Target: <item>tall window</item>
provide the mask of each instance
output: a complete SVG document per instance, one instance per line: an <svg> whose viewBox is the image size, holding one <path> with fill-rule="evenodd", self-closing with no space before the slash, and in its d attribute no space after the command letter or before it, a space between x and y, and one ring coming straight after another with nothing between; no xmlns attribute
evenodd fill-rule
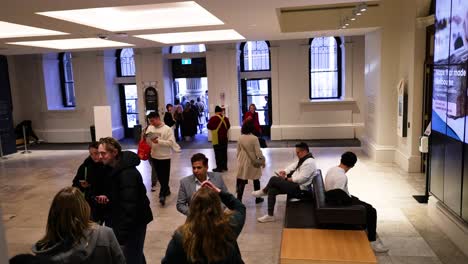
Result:
<svg viewBox="0 0 468 264"><path fill-rule="evenodd" d="M75 99L74 78L73 77L72 56L70 52L66 52L59 55L60 63L60 74L62 93L62 98L64 107L75 107L76 104Z"/></svg>
<svg viewBox="0 0 468 264"><path fill-rule="evenodd" d="M206 48L204 44L196 44L192 45L184 45L172 46L170 50L170 53L190 53L205 52L206 50Z"/></svg>
<svg viewBox="0 0 468 264"><path fill-rule="evenodd" d="M131 76L135 76L135 71L134 52L132 48L126 48L117 51L117 70L118 76L122 77Z"/></svg>
<svg viewBox="0 0 468 264"><path fill-rule="evenodd" d="M310 99L336 99L341 97L341 40L337 37L318 37L310 40L309 58L310 72L309 78L310 82Z"/></svg>
<svg viewBox="0 0 468 264"><path fill-rule="evenodd" d="M249 41L241 44L241 53L242 51L241 60L241 71L245 72L246 71L270 71L270 60L269 43L266 41Z"/></svg>

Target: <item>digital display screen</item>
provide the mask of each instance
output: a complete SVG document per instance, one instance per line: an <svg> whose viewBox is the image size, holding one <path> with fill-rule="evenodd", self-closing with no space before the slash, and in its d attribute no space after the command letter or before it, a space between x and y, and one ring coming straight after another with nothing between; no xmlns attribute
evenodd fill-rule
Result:
<svg viewBox="0 0 468 264"><path fill-rule="evenodd" d="M432 110L432 129L460 141L468 142L468 137L464 134L468 127L466 123L466 119L468 103L466 67L466 63L468 60L468 0L438 0L436 3L435 26L436 31L435 35L434 52L434 69Z"/></svg>

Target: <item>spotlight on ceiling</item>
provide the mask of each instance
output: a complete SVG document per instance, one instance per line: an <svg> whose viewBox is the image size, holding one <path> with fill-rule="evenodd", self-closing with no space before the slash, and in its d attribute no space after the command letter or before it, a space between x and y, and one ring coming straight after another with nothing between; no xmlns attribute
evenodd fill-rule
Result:
<svg viewBox="0 0 468 264"><path fill-rule="evenodd" d="M359 11L363 12L367 11L367 4L366 3L362 3L359 5L358 6Z"/></svg>
<svg viewBox="0 0 468 264"><path fill-rule="evenodd" d="M354 16L350 18L351 21L355 21L356 19L356 17Z"/></svg>

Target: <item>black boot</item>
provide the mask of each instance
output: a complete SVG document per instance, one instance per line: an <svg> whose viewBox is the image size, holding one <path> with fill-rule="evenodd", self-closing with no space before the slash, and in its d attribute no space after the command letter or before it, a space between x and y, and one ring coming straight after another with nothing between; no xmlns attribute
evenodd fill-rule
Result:
<svg viewBox="0 0 468 264"><path fill-rule="evenodd" d="M254 189L255 191L260 190L260 180L253 180ZM259 197L255 199L255 202L256 204L261 203L265 200L263 199L265 198Z"/></svg>
<svg viewBox="0 0 468 264"><path fill-rule="evenodd" d="M236 187L237 199L241 201L242 203L242 199L246 183L247 183L247 180L237 179L236 182Z"/></svg>

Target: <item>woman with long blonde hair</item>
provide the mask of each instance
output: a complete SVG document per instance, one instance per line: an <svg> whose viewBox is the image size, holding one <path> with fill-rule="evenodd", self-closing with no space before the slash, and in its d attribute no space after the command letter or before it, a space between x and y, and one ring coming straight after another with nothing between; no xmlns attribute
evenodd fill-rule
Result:
<svg viewBox="0 0 468 264"><path fill-rule="evenodd" d="M112 263L125 263L125 259L112 229L95 224L90 219L90 208L83 195L80 190L74 187L66 187L58 192L53 199L49 212L45 236L34 245L32 250L37 255L47 258L49 263Z"/></svg>
<svg viewBox="0 0 468 264"><path fill-rule="evenodd" d="M188 263L243 263L239 248L236 240L243 228L245 221L246 207L231 194L221 190L208 181L204 181L202 186L193 196L190 206L189 214L185 223L176 230L168 246L165 256L161 262L165 264L175 263L179 264ZM231 212L226 212L222 210L221 202L229 208Z"/></svg>

